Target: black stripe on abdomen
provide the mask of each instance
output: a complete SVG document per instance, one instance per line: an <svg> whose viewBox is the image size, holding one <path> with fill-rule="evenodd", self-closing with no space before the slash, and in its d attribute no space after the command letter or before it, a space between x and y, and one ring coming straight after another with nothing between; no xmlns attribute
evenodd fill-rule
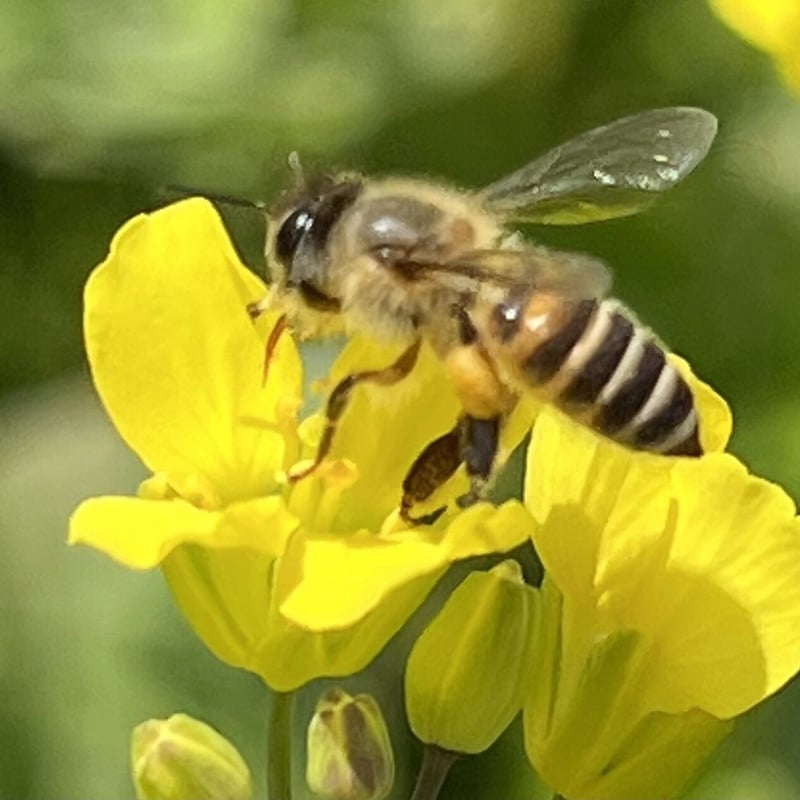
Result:
<svg viewBox="0 0 800 800"><path fill-rule="evenodd" d="M611 312L611 328L595 351L581 368L561 394L560 401L567 405L580 404L587 405L595 402L603 388L611 378L622 359L634 335L634 326L626 317L618 312Z"/></svg>
<svg viewBox="0 0 800 800"><path fill-rule="evenodd" d="M648 449L667 438L687 416L695 405L690 389L682 378L678 376L670 397L654 415L649 419L644 420L634 433L632 442L634 447L642 449ZM665 369L675 369L670 364Z"/></svg>
<svg viewBox="0 0 800 800"><path fill-rule="evenodd" d="M703 455L703 449L699 437L699 430L696 423L690 434L681 441L668 450L663 452L664 455L677 456L687 456L698 457Z"/></svg>
<svg viewBox="0 0 800 800"><path fill-rule="evenodd" d="M541 385L553 378L563 365L573 348L586 330L593 315L598 307L598 302L593 299L581 301L577 304L571 317L563 327L541 344L525 362L523 367L525 376L535 385Z"/></svg>
<svg viewBox="0 0 800 800"><path fill-rule="evenodd" d="M631 421L650 396L666 363L666 359L662 350L653 341L648 341L644 346L641 357L632 376L619 387L615 393L600 410L594 424L602 433L611 436Z"/></svg>

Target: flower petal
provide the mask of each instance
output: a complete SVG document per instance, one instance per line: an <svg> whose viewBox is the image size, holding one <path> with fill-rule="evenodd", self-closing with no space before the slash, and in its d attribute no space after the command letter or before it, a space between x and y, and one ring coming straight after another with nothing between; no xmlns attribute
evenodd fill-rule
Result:
<svg viewBox="0 0 800 800"><path fill-rule="evenodd" d="M269 685L280 691L288 691L318 677L351 675L365 668L383 649L388 641L403 625L428 594L441 573L417 577L398 587L380 604L350 627L339 630L310 631L293 623L282 614L276 604L272 605L269 623L269 637L262 642L254 671L262 675Z"/></svg>
<svg viewBox="0 0 800 800"><path fill-rule="evenodd" d="M729 455L713 454L697 462L682 461L672 470L672 492L678 506L662 590L670 593L674 601L669 605L656 601L657 586L631 609L633 624L649 623L660 634L660 682L665 688L660 704L681 703L683 707L698 706L723 719L739 714L778 690L800 669L800 524L793 501L780 487L749 474L741 463ZM708 675L717 677L709 684Z"/></svg>
<svg viewBox="0 0 800 800"><path fill-rule="evenodd" d="M562 593L584 606L595 606L597 574L610 562L630 563L661 535L669 510L669 500L659 488L672 465L678 460L633 451L609 441L552 409L546 409L538 418L528 453L525 496L527 505L538 524L534 539L540 558Z"/></svg>
<svg viewBox="0 0 800 800"><path fill-rule="evenodd" d="M216 550L190 545L185 545L174 549L163 562L164 575L179 607L201 640L219 659L232 666L256 671L253 667L259 645L270 633L269 612L275 556L258 553L246 548L235 548ZM276 651L274 658L279 660L283 655Z"/></svg>
<svg viewBox="0 0 800 800"><path fill-rule="evenodd" d="M218 550L189 546L175 549L164 562L165 575L179 605L198 635L216 656L230 665L243 668L261 676L276 691L291 691L316 678L351 674L362 669L377 655L429 592L439 574L413 579L395 590L389 599L348 627L337 630L313 631L299 626L284 616L279 607L280 597L275 585L281 573L284 559L276 559L241 548ZM291 561L295 547L290 546L286 557ZM334 588L329 597L336 597Z"/></svg>
<svg viewBox="0 0 800 800"><path fill-rule="evenodd" d="M797 51L797 43L800 36L800 8L790 0L762 0L758 4L747 0L710 0L710 4L719 17L745 40L775 55Z"/></svg>
<svg viewBox="0 0 800 800"><path fill-rule="evenodd" d="M674 354L670 354L669 359L687 383L691 389L700 420L700 441L704 452L713 452L725 450L732 433L733 420L730 408L726 401L708 384L701 380L693 373L689 364L685 360Z"/></svg>
<svg viewBox="0 0 800 800"><path fill-rule="evenodd" d="M281 397L300 394L300 360L288 336L283 336L271 364L268 385L262 388L264 341L245 311L247 303L260 298L266 291L262 283L239 263L217 214L206 200L192 199L131 220L115 236L108 259L92 273L86 286L84 323L86 344L95 384L117 429L153 472L198 473L218 490L224 501L252 496L270 489L273 471L283 468L283 439L280 433L242 421L254 415L274 423Z"/></svg>
<svg viewBox="0 0 800 800"><path fill-rule="evenodd" d="M645 708L677 714L696 706L722 719L737 715L774 692L800 669L800 525L791 499L778 487L752 476L729 454L712 453L696 459L673 459L633 452L601 439L572 422L545 411L537 423L530 452L526 500L538 524L534 538L538 552L554 583L600 633L629 629L647 634L655 644L647 672Z"/></svg>
<svg viewBox="0 0 800 800"><path fill-rule="evenodd" d="M212 536L220 519L221 513L201 510L182 500L167 501L155 501L126 497L100 497L89 499L80 504L70 519L69 544L86 544L105 553L123 565L136 569L149 569L157 566L172 549L183 542L193 540L205 540Z"/></svg>
<svg viewBox="0 0 800 800"><path fill-rule="evenodd" d="M159 501L125 497L100 497L86 500L76 509L70 521L69 544L86 544L100 550L126 566L137 569L148 569L157 566L179 545L196 544L215 549L245 547L256 553L265 553L276 556L282 553L289 535L297 527L297 520L287 511L279 496L232 504L224 512L201 510L182 500Z"/></svg>
<svg viewBox="0 0 800 800"><path fill-rule="evenodd" d="M482 503L467 509L458 515L442 535L442 542L447 548L448 556L451 561L493 553L504 553L518 546L530 538L534 529L534 521L527 509L519 501L511 500L497 507L487 503Z"/></svg>
<svg viewBox="0 0 800 800"><path fill-rule="evenodd" d="M424 533L408 532L394 537L382 537L363 531L349 536L311 535L293 537L283 560L276 588L282 613L286 618L310 631L334 630L351 626L387 600L393 591L418 579L419 592L409 598L411 604L399 615L407 618L422 601L449 563L447 549L427 540Z"/></svg>
<svg viewBox="0 0 800 800"><path fill-rule="evenodd" d="M498 508L485 503L463 511L444 532L425 527L377 535L363 530L349 536L316 534L292 538L284 558L277 588L281 601L280 610L287 618L309 630L330 630L350 626L388 600L396 590L420 578L421 591L405 612L408 617L451 562L473 556L507 551L527 540L533 529L532 517L520 503L511 501Z"/></svg>

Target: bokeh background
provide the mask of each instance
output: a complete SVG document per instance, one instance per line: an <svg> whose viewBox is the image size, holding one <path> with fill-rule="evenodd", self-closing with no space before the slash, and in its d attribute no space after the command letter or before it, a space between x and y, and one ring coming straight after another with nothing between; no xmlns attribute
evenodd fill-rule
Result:
<svg viewBox="0 0 800 800"><path fill-rule="evenodd" d="M686 103L708 108L720 118L720 136L712 154L690 180L641 217L579 228L532 231L543 242L597 254L614 266L617 294L732 402L737 424L732 448L754 471L780 482L800 499L800 269L800 106L790 52L775 61L729 29L704 0L376 0L228 0L140 0L136 4L82 0L5 0L0 9L0 696L0 799L132 798L127 757L129 731L139 720L185 710L214 724L238 745L262 784L267 697L255 679L217 664L176 614L159 574L132 574L87 550L69 550L64 543L68 514L87 495L131 492L144 469L118 440L93 393L81 346L81 289L89 270L104 257L112 234L126 218L165 202L159 187L179 183L268 200L287 181L286 154L296 148L307 166L331 164L371 171L438 175L465 186L480 186L580 131L645 108ZM796 800L800 795L800 686L795 684L744 719L691 795L696 800ZM493 751L455 767L445 797L514 799L540 796L520 757L519 730L513 727ZM400 669L408 641L401 636L372 669L345 685L376 691L391 714L401 771L420 757L403 726L398 697L384 679ZM720 2L720 6L742 6L744 35L777 53L791 29L788 15L774 30L747 18L747 7L777 8L781 3ZM261 271L259 215L240 210L228 216L242 251L253 268ZM299 701L298 720L304 723L321 686L312 686Z"/></svg>

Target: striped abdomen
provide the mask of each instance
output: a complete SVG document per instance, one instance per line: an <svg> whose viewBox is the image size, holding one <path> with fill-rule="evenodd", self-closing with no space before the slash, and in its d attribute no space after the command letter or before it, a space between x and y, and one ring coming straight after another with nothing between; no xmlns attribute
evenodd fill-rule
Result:
<svg viewBox="0 0 800 800"><path fill-rule="evenodd" d="M488 331L494 341L486 343L491 354L511 372L516 383L522 383L579 420L611 438L632 448L674 455L697 456L703 454L699 439L697 415L691 390L648 331L633 321L624 308L611 300L589 299L569 302L556 295L530 292L516 296L512 293L492 309Z"/></svg>

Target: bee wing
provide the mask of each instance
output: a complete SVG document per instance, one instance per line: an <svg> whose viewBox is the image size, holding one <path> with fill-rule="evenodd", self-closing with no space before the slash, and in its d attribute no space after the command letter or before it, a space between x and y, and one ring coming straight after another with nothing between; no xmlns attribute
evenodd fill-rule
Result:
<svg viewBox="0 0 800 800"><path fill-rule="evenodd" d="M555 148L521 169L489 185L479 194L488 210L516 220L549 224L578 224L634 214L649 206L658 194L671 188L689 174L706 155L716 134L718 121L712 114L699 108L674 107L651 110L626 117L589 131Z"/></svg>
<svg viewBox="0 0 800 800"><path fill-rule="evenodd" d="M580 298L601 297L608 293L612 280L611 272L604 263L588 255L562 251L552 251L538 246L518 250L492 249L471 251L460 255L453 262L441 264L430 263L424 267L424 272L435 275L436 280L447 284L456 291L475 292L477 285L499 287L505 289L517 286L528 286L539 291L552 291L569 297Z"/></svg>

